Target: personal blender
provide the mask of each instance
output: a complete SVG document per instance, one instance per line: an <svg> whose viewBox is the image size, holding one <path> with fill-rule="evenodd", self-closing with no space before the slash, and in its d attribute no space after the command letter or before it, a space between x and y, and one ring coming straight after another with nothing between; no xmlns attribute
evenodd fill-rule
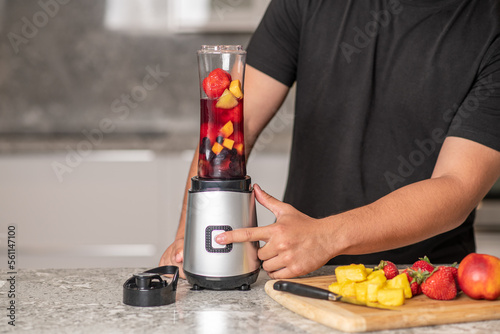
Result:
<svg viewBox="0 0 500 334"><path fill-rule="evenodd" d="M236 289L247 290L257 279L261 263L257 255L259 242L249 242L220 245L214 240L217 235L226 231L257 226L255 199L250 177L246 173L243 121L244 76L246 52L238 45L203 45L197 53L198 57L200 84L200 135L199 144L198 175L191 179L191 187L188 194L187 214L185 232L184 257L183 269L187 279L195 290L204 288L217 290Z"/></svg>

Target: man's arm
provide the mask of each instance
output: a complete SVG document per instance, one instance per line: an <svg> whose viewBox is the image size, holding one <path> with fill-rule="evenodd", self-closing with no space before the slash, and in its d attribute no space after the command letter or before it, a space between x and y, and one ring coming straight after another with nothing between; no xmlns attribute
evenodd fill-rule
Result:
<svg viewBox="0 0 500 334"><path fill-rule="evenodd" d="M275 114L283 102L289 90L287 86L281 83L269 76L247 65L245 70L244 103L244 113L245 149L247 158L260 133ZM191 185L191 178L197 174L198 153L199 149L196 149L188 175L185 190L181 215L176 235L174 242L166 249L160 260L160 265L179 265L181 277L186 277L182 271L184 235L186 216L187 199L188 191Z"/></svg>
<svg viewBox="0 0 500 334"><path fill-rule="evenodd" d="M460 225L478 204L500 175L500 152L466 139L455 137L448 137L444 142L431 178L405 186L368 205L336 215L321 219L314 219L275 199L256 186L256 196L259 202L272 211L277 218L276 223L268 226L251 229L242 229L221 234L216 239L221 244L236 242L264 240L267 244L259 250L259 257L263 261L263 267L272 278L287 278L302 275L317 269L333 257L344 254L364 254L392 249L412 244L450 230Z"/></svg>

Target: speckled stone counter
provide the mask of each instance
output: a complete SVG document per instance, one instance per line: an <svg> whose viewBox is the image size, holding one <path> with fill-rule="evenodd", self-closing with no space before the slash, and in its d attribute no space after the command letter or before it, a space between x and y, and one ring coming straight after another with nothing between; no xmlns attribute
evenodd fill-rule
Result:
<svg viewBox="0 0 500 334"><path fill-rule="evenodd" d="M0 323L0 333L168 333L337 333L336 331L302 317L286 309L266 295L263 284L270 278L262 272L250 291L192 291L185 280L179 280L176 303L167 306L144 308L128 306L122 303L122 284L133 274L145 269L120 268L118 269L71 269L19 270L16 279L16 328L8 325L7 309L9 284L6 271L2 270L0 281L0 301L2 312ZM460 324L414 328L390 331L382 331L376 333L444 333L500 333L500 320ZM333 268L324 267L311 275L325 275L333 273Z"/></svg>

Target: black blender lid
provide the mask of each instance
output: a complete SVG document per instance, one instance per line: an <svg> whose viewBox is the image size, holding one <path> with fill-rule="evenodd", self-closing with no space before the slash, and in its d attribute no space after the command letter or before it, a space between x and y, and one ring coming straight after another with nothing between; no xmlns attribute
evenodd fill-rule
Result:
<svg viewBox="0 0 500 334"><path fill-rule="evenodd" d="M235 179L229 179L225 180L221 179L206 179L196 176L191 179L191 187L190 191L198 192L199 191L232 191L245 192L250 191L251 187L251 180L250 176L245 176L245 178Z"/></svg>
<svg viewBox="0 0 500 334"><path fill-rule="evenodd" d="M123 286L123 303L128 305L146 307L167 305L175 302L176 296L176 291L179 273L179 270L177 266L163 266L140 273L135 274L126 281ZM165 274L173 276L170 284L160 276Z"/></svg>

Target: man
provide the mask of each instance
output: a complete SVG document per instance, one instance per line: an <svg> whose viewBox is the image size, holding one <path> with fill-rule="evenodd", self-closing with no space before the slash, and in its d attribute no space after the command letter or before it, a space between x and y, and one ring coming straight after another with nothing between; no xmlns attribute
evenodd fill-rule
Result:
<svg viewBox="0 0 500 334"><path fill-rule="evenodd" d="M426 255L435 263L452 263L475 251L473 224L475 208L500 175L500 3L495 0L334 1L276 0L271 3L248 48L245 88L245 130L247 149L252 147L260 133L276 112L286 96L290 86L296 83L296 109L289 176L283 204L255 186L256 199L275 214L277 222L268 226L222 233L216 238L220 244L262 240L267 243L257 252L271 278L286 278L306 274L326 264L377 263L382 259L404 264ZM175 242L165 252L160 263L181 265L185 215L184 208ZM189 176L196 174L196 155Z"/></svg>

